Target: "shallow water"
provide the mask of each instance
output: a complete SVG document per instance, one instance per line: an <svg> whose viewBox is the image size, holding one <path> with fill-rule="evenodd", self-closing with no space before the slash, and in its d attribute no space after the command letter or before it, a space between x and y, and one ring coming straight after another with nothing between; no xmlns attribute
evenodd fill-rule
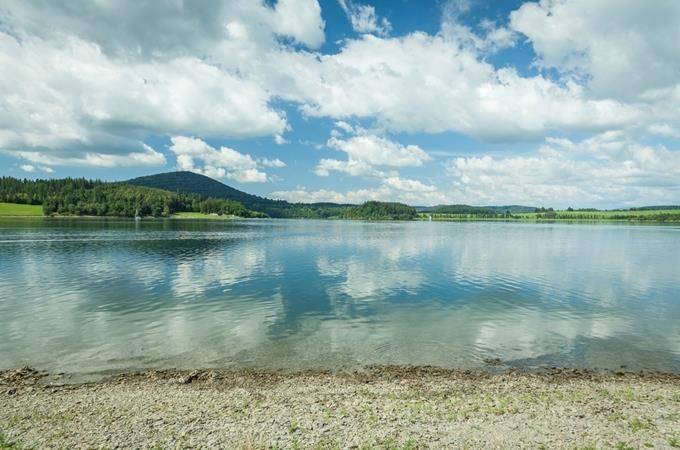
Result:
<svg viewBox="0 0 680 450"><path fill-rule="evenodd" d="M484 368L490 359L500 358L503 366L525 367L558 366L636 370L649 369L680 372L680 227L665 226L634 226L615 224L547 224L484 222L445 223L264 220L239 221L143 220L0 219L0 368L28 365L47 370L80 373L148 368L250 367L294 369L309 368L354 368L375 364L424 364L460 368Z"/></svg>

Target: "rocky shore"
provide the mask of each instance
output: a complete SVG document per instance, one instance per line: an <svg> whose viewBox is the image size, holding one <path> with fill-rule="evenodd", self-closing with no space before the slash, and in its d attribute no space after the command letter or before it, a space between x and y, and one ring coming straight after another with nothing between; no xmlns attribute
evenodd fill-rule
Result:
<svg viewBox="0 0 680 450"><path fill-rule="evenodd" d="M388 448L513 448L671 448L680 446L680 375L653 373L599 373L576 370L554 370L537 373L511 372L497 374L418 367L378 367L350 373L309 372L292 373L220 370L154 371L116 375L90 383L69 383L67 377L20 369L0 372L0 448Z"/></svg>

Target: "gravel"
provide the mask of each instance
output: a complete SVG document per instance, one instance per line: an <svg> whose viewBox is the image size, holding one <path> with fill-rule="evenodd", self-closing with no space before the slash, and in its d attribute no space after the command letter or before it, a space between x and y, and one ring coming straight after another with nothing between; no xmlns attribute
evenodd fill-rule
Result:
<svg viewBox="0 0 680 450"><path fill-rule="evenodd" d="M87 383L68 383L68 375L47 375L27 368L0 372L0 448L438 448L453 447L484 448L540 447L551 448L670 448L680 446L680 374L599 373L576 370L555 370L537 373L517 372L492 373L448 370L424 367L376 367L352 373L309 372L293 373L221 370L159 371L121 374Z"/></svg>

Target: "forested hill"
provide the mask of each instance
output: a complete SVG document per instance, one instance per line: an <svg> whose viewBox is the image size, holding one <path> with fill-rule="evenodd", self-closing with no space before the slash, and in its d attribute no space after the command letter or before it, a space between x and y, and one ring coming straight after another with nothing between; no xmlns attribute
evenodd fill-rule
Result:
<svg viewBox="0 0 680 450"><path fill-rule="evenodd" d="M179 212L199 212L208 214L233 215L244 217L261 217L265 215L246 209L241 203L230 200L209 198L195 194L185 194L170 192L165 190L124 184L71 178L44 180L31 180L0 177L0 202L23 204L42 205L43 214L133 217L137 214L144 216L166 217Z"/></svg>
<svg viewBox="0 0 680 450"><path fill-rule="evenodd" d="M354 205L344 205L329 203L303 204L295 204L280 200L272 200L243 192L204 175L186 171L178 171L135 178L124 183L132 185L157 188L172 192L202 195L200 196L236 201L241 203L250 210L261 212L276 218L328 218L341 216L345 210Z"/></svg>
<svg viewBox="0 0 680 450"><path fill-rule="evenodd" d="M205 197L228 199L240 202L245 205L263 202L274 202L274 201L255 196L233 188L209 177L196 173L185 171L178 171L139 177L129 180L124 183L128 184L161 189L172 192L192 194L196 194Z"/></svg>

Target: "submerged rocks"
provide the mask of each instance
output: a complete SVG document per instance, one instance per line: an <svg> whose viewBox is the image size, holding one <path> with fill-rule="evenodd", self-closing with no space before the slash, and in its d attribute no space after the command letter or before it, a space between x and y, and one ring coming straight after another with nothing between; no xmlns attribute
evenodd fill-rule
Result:
<svg viewBox="0 0 680 450"><path fill-rule="evenodd" d="M12 385L23 384L33 384L48 374L46 372L42 372L27 366L23 367L23 368L0 371L0 384Z"/></svg>

